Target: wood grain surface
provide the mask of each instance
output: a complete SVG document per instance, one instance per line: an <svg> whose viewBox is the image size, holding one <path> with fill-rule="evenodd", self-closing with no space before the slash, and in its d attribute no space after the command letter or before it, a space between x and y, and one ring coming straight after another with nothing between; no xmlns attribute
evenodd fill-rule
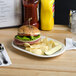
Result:
<svg viewBox="0 0 76 76"><path fill-rule="evenodd" d="M19 28L9 28L7 29L0 29L0 43L3 43L4 44L10 58L12 62L12 65L4 67L0 67L0 76L76 76L76 50L70 50L65 52L61 55L53 58L40 58L33 56L30 55L15 49L16 48L13 48L11 44L13 40L15 35L17 34L17 29ZM67 37L71 38L76 36L74 35L70 32L70 28L66 27L68 26L60 25L55 25L54 29L51 31L41 31L41 34L47 36L48 36L57 40L65 44L65 40Z"/></svg>

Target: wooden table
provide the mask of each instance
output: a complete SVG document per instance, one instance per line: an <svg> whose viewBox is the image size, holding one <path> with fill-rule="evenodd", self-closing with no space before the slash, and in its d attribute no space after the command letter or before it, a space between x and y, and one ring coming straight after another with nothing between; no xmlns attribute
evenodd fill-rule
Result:
<svg viewBox="0 0 76 76"><path fill-rule="evenodd" d="M15 48L12 47L11 42L12 42L14 37L17 33L17 29L19 28L10 28L6 29L0 29L0 42L4 44L10 58L12 62L12 65L5 67L0 67L0 76L76 76L76 50L71 50L67 51L61 55L57 57L53 58L47 58L49 59L44 58L40 58L32 56L20 51L15 49ZM52 31L41 31L41 34L44 35L45 35L60 41L61 42L65 44L65 40L67 36L68 37L71 38L73 34L71 33L69 28L66 26L60 25L56 25Z"/></svg>

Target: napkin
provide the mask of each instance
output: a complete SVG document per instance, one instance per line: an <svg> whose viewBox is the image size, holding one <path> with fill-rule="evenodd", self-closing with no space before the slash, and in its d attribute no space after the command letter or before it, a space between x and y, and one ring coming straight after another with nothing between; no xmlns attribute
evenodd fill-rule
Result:
<svg viewBox="0 0 76 76"><path fill-rule="evenodd" d="M68 50L76 49L76 46L73 45L76 43L76 41L75 41L70 38L66 38L66 45L65 49Z"/></svg>
<svg viewBox="0 0 76 76"><path fill-rule="evenodd" d="M8 66L12 64L12 63L9 56L8 56L7 52L3 44L2 45L4 48L4 50L2 52L8 62L7 64L4 64L1 57L1 52L0 55L0 61L2 64L0 66Z"/></svg>

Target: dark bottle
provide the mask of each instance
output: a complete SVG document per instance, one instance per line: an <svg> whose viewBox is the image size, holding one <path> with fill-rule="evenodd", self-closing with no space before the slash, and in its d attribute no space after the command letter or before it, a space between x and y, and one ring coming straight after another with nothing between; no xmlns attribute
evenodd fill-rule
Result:
<svg viewBox="0 0 76 76"><path fill-rule="evenodd" d="M39 28L39 14L38 9L39 1L37 0L23 0L23 4L24 12L24 22L23 23L24 25L28 25L29 24L29 20L28 22L29 18L32 18L31 22L30 20L30 25L37 26L35 27Z"/></svg>

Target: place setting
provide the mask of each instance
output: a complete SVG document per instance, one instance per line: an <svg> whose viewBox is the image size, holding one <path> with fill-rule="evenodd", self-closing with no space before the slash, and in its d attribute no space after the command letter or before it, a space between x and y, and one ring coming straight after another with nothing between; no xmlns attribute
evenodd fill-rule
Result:
<svg viewBox="0 0 76 76"><path fill-rule="evenodd" d="M12 64L10 59L5 48L3 44L0 43L0 66L8 66Z"/></svg>
<svg viewBox="0 0 76 76"><path fill-rule="evenodd" d="M76 76L76 35L76 4L76 0L35 0L0 0L0 76L59 76L57 75L62 76Z"/></svg>

